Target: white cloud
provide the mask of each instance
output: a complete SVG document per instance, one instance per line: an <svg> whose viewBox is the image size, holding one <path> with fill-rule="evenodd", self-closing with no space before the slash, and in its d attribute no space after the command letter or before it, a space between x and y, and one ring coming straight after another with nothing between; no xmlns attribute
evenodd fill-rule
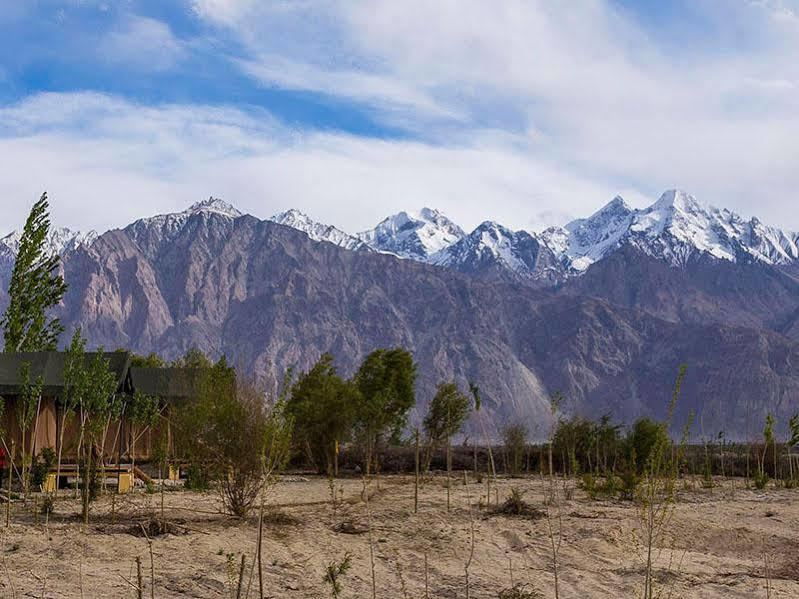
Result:
<svg viewBox="0 0 799 599"><path fill-rule="evenodd" d="M191 5L194 12L200 17L221 23L232 25L239 21L251 10L257 6L258 0L192 0Z"/></svg>
<svg viewBox="0 0 799 599"><path fill-rule="evenodd" d="M51 194L54 222L76 228L121 226L144 215L180 209L209 195L221 196L247 211L264 218L289 207L299 207L319 219L352 231L372 226L390 210L433 205L451 214L467 228L489 217L519 228L547 224L534 219L541 210L551 206L575 215L587 197L597 202L612 197L613 187L600 185L544 160L531 160L522 139L490 135L469 145L443 146L413 141L376 140L335 133L304 133L291 130L265 114L246 114L236 110L201 106L146 107L101 94L44 94L0 111L0 122L10 124L0 131L0 158L5 166L0 191L4 230L19 227L32 200L46 188Z"/></svg>
<svg viewBox="0 0 799 599"><path fill-rule="evenodd" d="M311 90L366 104L378 109L385 120L392 120L391 113L397 113L397 118L407 118L407 111L412 110L418 120L422 120L422 115L435 118L459 119L464 117L438 104L422 91L391 77L351 70L338 71L334 68L323 68L306 63L298 63L279 56L260 56L255 60L236 60L244 72L252 76L264 85L295 90Z"/></svg>
<svg viewBox="0 0 799 599"><path fill-rule="evenodd" d="M708 39L682 37L679 47L604 0L575 0L566 6L544 0L507 0L498 4L473 0L341 2L334 1L187 0L197 17L233 36L244 51L230 63L262 85L316 92L370 109L374 118L409 131L416 140L384 140L288 128L265 112L193 105L142 106L111 97L91 94L40 95L0 111L0 158L6 161L0 192L15 226L24 212L13 203L36 197L44 185L68 208L60 215L74 225L120 225L143 214L178 208L209 194L220 195L261 217L293 205L349 231L369 226L390 212L427 205L442 208L467 228L492 217L511 226L537 229L561 218L587 215L619 192L634 206L651 201L667 187L681 186L704 200L798 230L799 216L793 211L799 180L795 139L799 138L799 49L794 2L775 0L723 4L699 0L693 6L709 24ZM165 25L138 18L109 38L115 59L167 65L180 60L183 46ZM167 48L166 62L135 48ZM119 200L112 212L98 209L111 195ZM82 216L72 206L86 207Z"/></svg>
<svg viewBox="0 0 799 599"><path fill-rule="evenodd" d="M100 42L99 48L100 56L110 63L151 71L171 70L186 54L185 46L172 33L168 25L161 21L139 16L129 16L122 21L116 29L106 34Z"/></svg>
<svg viewBox="0 0 799 599"><path fill-rule="evenodd" d="M246 73L274 85L309 90L369 104L387 124L398 124L434 143L477 145L489 125L520 137L531 131L524 149L532 162L544 158L565 174L633 190L639 197L655 195L665 187L680 185L712 202L777 221L794 219L790 226L799 227L788 207L795 201L799 180L794 141L799 137L799 70L795 2L783 0L726 4L698 0L684 18L700 17L713 25L707 39L685 40L679 48L667 42L665 30L648 30L630 15L604 0L576 0L567 6L543 0L508 0L499 4L468 0L347 2L331 0L314 4L224 2L217 15L249 49L250 57L236 62ZM598 199L591 199L582 212L595 208Z"/></svg>

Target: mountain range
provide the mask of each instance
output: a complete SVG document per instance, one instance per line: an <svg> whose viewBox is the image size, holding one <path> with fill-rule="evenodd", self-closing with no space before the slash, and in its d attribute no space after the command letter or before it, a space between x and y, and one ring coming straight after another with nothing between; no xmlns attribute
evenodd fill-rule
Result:
<svg viewBox="0 0 799 599"><path fill-rule="evenodd" d="M691 411L697 415L697 435L714 435L720 430L739 438L754 434L769 411L782 423L799 408L799 253L796 235L703 203L685 192L670 190L646 209L633 209L618 197L589 217L540 232L514 231L489 220L467 233L439 211L400 212L362 233L347 233L291 209L263 221L213 197L182 212L140 219L124 228L97 234L55 229L48 240L50 251L60 253L69 291L58 311L68 329L80 325L92 346L119 347L176 357L192 346L227 357L273 386L288 366L306 369L325 351L332 351L342 372L349 375L363 356L374 347L400 345L412 349L419 366L418 405L422 411L441 380L479 384L484 400L484 414L496 426L522 419L534 437L543 437L552 418L548 398L557 389L565 394L564 412L596 416L610 412L616 420L628 422L641 415L663 416L680 363L688 367L674 427L679 428ZM5 292L20 235L13 233L0 240L0 306L6 303Z"/></svg>

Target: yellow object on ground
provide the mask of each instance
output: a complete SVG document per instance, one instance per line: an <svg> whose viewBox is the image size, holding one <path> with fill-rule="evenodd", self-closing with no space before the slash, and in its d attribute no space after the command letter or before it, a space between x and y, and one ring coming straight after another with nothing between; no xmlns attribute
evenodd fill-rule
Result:
<svg viewBox="0 0 799 599"><path fill-rule="evenodd" d="M119 478L117 492L120 493L129 493L133 485L133 477L132 473L128 472L119 472Z"/></svg>

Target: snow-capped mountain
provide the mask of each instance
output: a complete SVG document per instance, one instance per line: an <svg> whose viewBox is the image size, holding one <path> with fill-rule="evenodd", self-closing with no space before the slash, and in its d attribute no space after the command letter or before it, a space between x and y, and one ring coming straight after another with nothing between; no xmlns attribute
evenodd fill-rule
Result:
<svg viewBox="0 0 799 599"><path fill-rule="evenodd" d="M562 280L564 274L562 265L549 247L539 241L537 237L525 231L513 231L491 221L485 221L472 232L453 244L432 255L429 263L483 276L501 276L505 271L523 279L553 283Z"/></svg>
<svg viewBox="0 0 799 599"><path fill-rule="evenodd" d="M512 230L492 221L484 222L468 235L456 224L436 209L424 208L418 212L400 212L383 220L373 229L354 235L314 220L298 210L290 209L275 215L268 220L301 231L313 240L328 242L347 250L372 250L459 271L484 278L511 278L543 285L560 283L571 276L582 274L593 264L624 247L630 247L675 267L682 267L695 257L705 255L734 263L760 263L774 266L799 265L799 236L763 224L756 217L747 220L728 210L711 206L682 191L670 189L648 208L634 210L618 196L591 216L575 220L562 227L550 228L539 234ZM179 235L190 221L194 228L206 226L213 218L229 229L244 214L222 199L211 197L182 211L139 219L123 229L148 256ZM53 229L48 238L49 251L63 255L82 246L90 246L98 235L93 231L84 234L66 229ZM19 232L14 232L0 239L0 278L10 275L19 244Z"/></svg>
<svg viewBox="0 0 799 599"><path fill-rule="evenodd" d="M218 198L209 197L209 199L198 202L181 212L163 214L139 219L127 226L124 230L128 235L138 243L141 249L149 251L158 246L164 241L168 241L175 238L182 230L191 217L198 214L208 217L214 217L232 221L244 215L240 211L230 204Z"/></svg>
<svg viewBox="0 0 799 599"><path fill-rule="evenodd" d="M589 218L576 220L560 228L550 228L543 233L544 240L573 272L583 272L592 264L627 243L650 256L664 260L674 266L683 266L690 258L703 254L733 262L760 262L772 265L785 265L799 259L799 247L795 236L765 225L756 218L746 220L731 211L711 206L680 190L668 190L650 207L643 209L630 209L619 196Z"/></svg>
<svg viewBox="0 0 799 599"><path fill-rule="evenodd" d="M575 271L583 271L592 263L602 258L617 247L630 226L634 211L626 204L622 198L617 196L605 206L588 218L575 220L563 227L551 228L541 233L544 241L568 267Z"/></svg>
<svg viewBox="0 0 799 599"><path fill-rule="evenodd" d="M73 231L67 228L55 228L49 232L46 242L46 253L50 255L58 255L63 256L84 246L89 247L99 235L93 230L86 233ZM0 239L0 284L5 286L10 279L21 240L21 232L15 231Z"/></svg>
<svg viewBox="0 0 799 599"><path fill-rule="evenodd" d="M140 219L128 226L143 226L159 228L167 232L172 230L181 228L190 217L199 213L212 214L216 214L233 219L240 217L242 213L232 205L218 198L209 197L209 199L197 202L185 210L181 212L163 214Z"/></svg>
<svg viewBox="0 0 799 599"><path fill-rule="evenodd" d="M463 230L439 211L424 207L420 212L400 212L381 221L374 229L360 233L356 236L376 251L393 254L399 257L428 262L433 255L463 238L465 234Z"/></svg>
<svg viewBox="0 0 799 599"><path fill-rule="evenodd" d="M365 249L369 247L361 240L333 226L316 222L300 211L295 209L291 209L275 215L268 220L305 232L312 239L318 241L325 241L350 250Z"/></svg>
<svg viewBox="0 0 799 599"><path fill-rule="evenodd" d="M93 230L86 233L73 231L67 228L54 228L49 233L46 242L46 252L51 255L63 253L74 250L81 246L90 245L97 236L97 233ZM14 256L18 253L21 236L21 231L14 231L0 239L0 252Z"/></svg>

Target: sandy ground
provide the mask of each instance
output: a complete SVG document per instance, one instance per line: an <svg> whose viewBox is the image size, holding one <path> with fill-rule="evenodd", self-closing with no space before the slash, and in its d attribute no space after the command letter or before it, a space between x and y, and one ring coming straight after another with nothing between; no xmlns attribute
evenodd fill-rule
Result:
<svg viewBox="0 0 799 599"><path fill-rule="evenodd" d="M495 597L512 582L536 588L543 597L555 597L548 520L490 514L477 505L485 500L485 485L459 477L452 488L451 511L447 512L444 476L427 481L421 489L418 514L413 512L413 486L411 477L387 476L373 486L369 503L377 597L425 597L425 555L429 597L466 597L465 565L470 555L472 522L474 533L474 552L469 572L471 598ZM715 489L680 490L668 537L656 553L658 589L665 596L699 598L766 597L770 579L770 597L799 598L799 491L772 489L764 491L746 490L739 481L720 481ZM135 597L136 557L143 559L144 597L151 597L150 549L136 524L159 512L160 496L139 492L117 499L118 523L110 523L110 497L101 498L93 505L92 524L84 531L78 517L78 501L61 497L49 524L35 521L30 509L16 503L9 528L0 527L0 596L5 597ZM352 554L352 570L343 580L342 597L371 597L370 550L366 508L361 498L362 482L353 479L337 481L337 494L344 498L333 512L327 479L312 477L279 483L270 494L271 509L265 529L263 556L265 597L330 597L330 593L322 579L326 564ZM154 597L236 597L228 578L236 579L242 552L247 556L244 597L257 541L257 515L244 522L221 515L218 495L176 491L165 494L166 518L188 528L152 539ZM563 532L558 561L561 598L610 597L639 597L642 589L644 549L641 542L639 510L633 504L617 501L591 501L578 488L569 502L561 497L551 511L556 532L559 513ZM548 489L540 478L498 480L498 495L501 502L513 486L524 489L526 502L542 508ZM256 575L248 597L259 595Z"/></svg>

